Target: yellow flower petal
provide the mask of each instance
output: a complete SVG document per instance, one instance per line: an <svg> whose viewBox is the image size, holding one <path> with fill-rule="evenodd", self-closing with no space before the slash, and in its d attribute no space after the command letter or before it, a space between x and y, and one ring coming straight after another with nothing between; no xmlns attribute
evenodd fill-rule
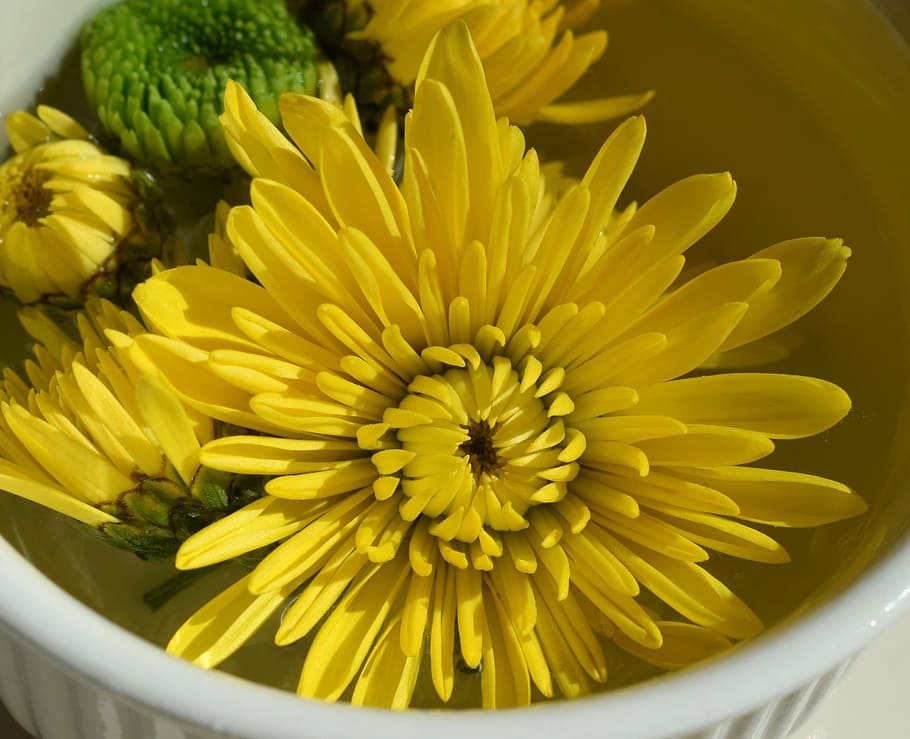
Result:
<svg viewBox="0 0 910 739"><path fill-rule="evenodd" d="M403 197L361 138L359 142L333 129L328 129L325 134L319 162L319 171L330 208L340 225L363 231L373 241L390 245L389 256L393 258L396 251L405 255L412 251L410 229ZM343 181L338 179L338 173L345 173Z"/></svg>
<svg viewBox="0 0 910 739"><path fill-rule="evenodd" d="M458 110L449 90L440 81L429 79L418 87L415 98L419 101L409 121L406 147L420 156L422 166L428 171L439 172L441 176L434 177L434 195L439 207L440 227L432 229L441 242L436 247L448 270L453 269L457 263L457 257L464 244L470 193L467 150Z"/></svg>
<svg viewBox="0 0 910 739"><path fill-rule="evenodd" d="M647 513L643 512L633 519L610 518L594 514L593 519L601 528L679 561L692 562L703 562L709 558L708 553L690 538L673 526ZM598 530L592 526L591 537L596 538ZM609 543L603 543L603 548L609 552ZM631 594L637 594L637 590Z"/></svg>
<svg viewBox="0 0 910 739"><path fill-rule="evenodd" d="M741 639L753 636L763 629L762 623L752 611L724 585L696 564L678 561L653 551L644 549L628 540L623 543L614 539L611 546L620 558L644 585L662 600L698 625L714 630L730 638Z"/></svg>
<svg viewBox="0 0 910 739"><path fill-rule="evenodd" d="M319 697L330 700L337 699L359 672L387 618L395 598L405 581L408 571L406 567L382 566L358 581L332 611L316 635L306 657L297 692L304 697Z"/></svg>
<svg viewBox="0 0 910 739"><path fill-rule="evenodd" d="M269 493L278 497L300 500L310 500L352 492L372 483L377 475L377 470L368 458L349 461L335 462L322 471L280 477L270 481L266 487Z"/></svg>
<svg viewBox="0 0 910 739"><path fill-rule="evenodd" d="M751 561L779 564L789 562L791 558L783 547L768 536L749 526L718 516L658 505L655 509L655 516L668 523L690 541L699 543L711 549Z"/></svg>
<svg viewBox="0 0 910 739"><path fill-rule="evenodd" d="M36 111L38 116L43 123L47 125L51 132L62 139L81 139L88 140L90 136L89 132L75 120L58 109L45 105L38 105Z"/></svg>
<svg viewBox="0 0 910 739"><path fill-rule="evenodd" d="M289 587L262 595L253 595L246 588L249 576L245 576L195 612L175 633L166 647L169 652L208 668L217 666L237 650L282 604L293 588Z"/></svg>
<svg viewBox="0 0 910 739"><path fill-rule="evenodd" d="M282 500L266 497L255 501L230 515L218 520L194 534L184 541L177 554L176 566L181 569L193 569L228 560L290 536L306 525L307 519L300 516L299 507Z"/></svg>
<svg viewBox="0 0 910 739"><path fill-rule="evenodd" d="M3 490L32 501L90 526L101 526L107 523L116 523L118 519L72 496L70 492L62 487L46 484L36 480L32 472L23 470L0 458L0 486Z"/></svg>
<svg viewBox="0 0 910 739"><path fill-rule="evenodd" d="M351 699L352 704L396 709L400 710L408 708L416 685L421 661L421 656L407 656L397 647L400 640L401 624L400 619L391 623L384 633L380 636L365 663L355 684Z"/></svg>
<svg viewBox="0 0 910 739"><path fill-rule="evenodd" d="M164 461L161 451L145 433L137 421L123 406L104 383L87 369L80 361L71 367L72 378L60 378L60 388L69 405L92 437L94 442L112 462L117 463L124 475L132 475L134 468L147 475L159 475L162 471Z"/></svg>
<svg viewBox="0 0 910 739"><path fill-rule="evenodd" d="M782 271L782 279L769 292L750 301L750 310L744 320L731 334L720 350L725 351L764 337L796 320L817 305L835 286L844 272L851 250L838 239L805 238L781 242L759 252L747 261L769 259L778 260Z"/></svg>
<svg viewBox="0 0 910 739"><path fill-rule="evenodd" d="M650 663L667 670L680 669L713 657L729 649L732 645L730 640L717 631L692 624L670 621L657 621L663 637L662 646L656 649L649 649L629 639L620 632L614 636L615 642L623 649Z"/></svg>
<svg viewBox="0 0 910 739"><path fill-rule="evenodd" d="M166 271L157 275L158 279L145 282L134 289L133 298L148 323L159 328L164 335L185 340L201 349L230 348L241 350L255 350L258 346L240 333L231 318L231 307L240 304L279 324L289 324L289 318L262 288L236 275L202 265L195 265ZM191 294L194 308L190 309L186 299Z"/></svg>
<svg viewBox="0 0 910 739"><path fill-rule="evenodd" d="M748 303L726 303L705 311L680 326L667 326L666 343L660 352L640 364L624 367L614 381L622 385L632 384L647 385L666 381L687 374L700 365L713 354L748 311Z"/></svg>
<svg viewBox="0 0 910 739"><path fill-rule="evenodd" d="M306 579L323 564L327 553L345 550L340 544L349 540L352 533L371 510L370 489L366 488L354 494L334 501L319 501L314 505L298 509L298 516L306 525L295 535L287 539L266 557L256 570L250 584L252 592L264 592L284 586L287 582ZM292 626L293 620L289 616L279 631L281 638L292 639L291 634L300 626Z"/></svg>
<svg viewBox="0 0 910 739"><path fill-rule="evenodd" d="M529 705L531 697L531 686L527 664L521 643L510 621L508 610L495 598L485 598L484 635L483 669L481 673L481 686L484 709L491 709Z"/></svg>
<svg viewBox="0 0 910 739"><path fill-rule="evenodd" d="M104 503L116 500L120 494L133 488L134 483L87 443L76 439L45 422L34 417L18 406L3 406L3 415L16 436L42 466L58 480L63 488L85 501L92 503Z"/></svg>
<svg viewBox="0 0 910 739"><path fill-rule="evenodd" d="M656 262L684 252L719 222L731 207L736 195L736 185L728 173L708 175L695 175L676 182L644 203L635 213L622 230L621 234L629 234L641 226L655 226L655 235L648 246L636 255L634 271L642 265Z"/></svg>
<svg viewBox="0 0 910 739"><path fill-rule="evenodd" d="M365 555L355 552L350 537L339 546L335 546L328 559L285 612L281 623L275 635L275 642L279 645L289 644L305 636L321 622L327 613L335 607L338 601L347 590L350 583L364 571L372 571L380 565L370 563Z"/></svg>
<svg viewBox="0 0 910 739"><path fill-rule="evenodd" d="M224 103L224 112L220 118L228 145L239 164L252 176L292 182L294 188L310 197L318 198L321 193L318 177L302 155L268 119L257 110L251 98L239 84L229 80L225 86Z"/></svg>
<svg viewBox="0 0 910 739"><path fill-rule="evenodd" d="M243 474L271 475L290 474L312 469L312 465L351 459L362 454L355 441L335 439L286 439L270 437L238 435L216 439L206 444L201 453L201 464L222 470Z"/></svg>
<svg viewBox="0 0 910 739"><path fill-rule="evenodd" d="M867 505L860 496L841 483L809 474L750 467L717 467L710 469L677 469L673 471L676 475L716 489L726 495L739 506L742 518L776 526L804 527L815 526L859 515L866 511Z"/></svg>
<svg viewBox="0 0 910 739"><path fill-rule="evenodd" d="M45 124L38 118L23 111L15 111L7 115L6 122L6 128L10 145L16 153L20 153L51 139L50 132Z"/></svg>
<svg viewBox="0 0 910 739"><path fill-rule="evenodd" d="M167 379L181 397L193 407L210 416L242 427L270 432L283 428L266 422L263 418L249 410L250 396L236 387L205 371L206 354L190 347L159 336L138 336L128 349L128 354L137 366L151 373L160 373L159 377Z"/></svg>
<svg viewBox="0 0 910 739"><path fill-rule="evenodd" d="M455 627L457 603L456 597L455 572L453 568L444 568L443 572L436 576L431 609L430 636L431 676L434 687L441 700L448 701L453 691L455 675L454 670Z"/></svg>
<svg viewBox="0 0 910 739"><path fill-rule="evenodd" d="M843 390L829 382L804 376L760 373L737 373L683 379L639 389L639 402L635 413L659 412L671 415L685 423L725 425L761 433L773 438L788 439L812 435L825 430L842 419L851 408L850 399Z"/></svg>
<svg viewBox="0 0 910 739"><path fill-rule="evenodd" d="M200 446L193 423L181 402L165 385L153 377L145 376L136 383L137 403L144 421L151 427L159 446L185 483L190 484L198 468Z"/></svg>
<svg viewBox="0 0 910 739"><path fill-rule="evenodd" d="M686 433L678 436L643 440L636 445L646 456L651 466L709 466L746 464L765 457L773 451L775 445L765 434L733 427L698 424L689 424Z"/></svg>
<svg viewBox="0 0 910 739"><path fill-rule="evenodd" d="M654 96L652 90L644 93L603 98L568 103L556 103L543 106L539 111L537 116L538 120L553 123L579 125L623 117L638 110L648 103Z"/></svg>
<svg viewBox="0 0 910 739"><path fill-rule="evenodd" d="M775 259L755 259L727 263L704 272L673 291L645 314L634 325L631 330L638 332L668 332L673 327L679 326L718 306L735 302L748 304L751 312L755 299L771 290L780 279L782 272L781 264Z"/></svg>
<svg viewBox="0 0 910 739"><path fill-rule="evenodd" d="M418 74L416 85L418 91L424 79L437 80L446 87L459 114L465 141L472 142L466 150L470 200L466 240L481 239L489 232L491 207L503 178L501 155L492 103L486 90L481 61L471 42L467 26L457 23L439 32L427 52ZM406 140L411 135L406 131Z"/></svg>

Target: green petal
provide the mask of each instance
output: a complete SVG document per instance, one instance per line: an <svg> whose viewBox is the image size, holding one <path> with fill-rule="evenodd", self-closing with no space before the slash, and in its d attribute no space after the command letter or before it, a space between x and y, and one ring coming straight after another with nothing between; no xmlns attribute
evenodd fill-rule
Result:
<svg viewBox="0 0 910 739"><path fill-rule="evenodd" d="M102 11L85 26L81 36L83 77L87 98L110 135L119 138L124 148L157 169L220 172L235 166L218 119L228 78L246 87L261 110L278 124L278 95L290 91L313 93L316 89L318 51L311 32L294 21L283 2L272 0L162 0L153 3L120 2Z"/></svg>

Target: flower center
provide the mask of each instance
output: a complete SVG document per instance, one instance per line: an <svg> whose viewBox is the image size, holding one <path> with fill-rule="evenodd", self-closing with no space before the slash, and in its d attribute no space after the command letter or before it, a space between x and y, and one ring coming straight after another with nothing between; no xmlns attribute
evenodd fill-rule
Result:
<svg viewBox="0 0 910 739"><path fill-rule="evenodd" d="M522 362L517 370L507 357L496 356L487 363L476 359L433 375L419 375L408 385L408 392L396 407L387 408L375 430L381 434L372 461L380 475L373 489L380 501L400 491L403 495L397 512L405 522L429 518L429 533L442 541L467 544L489 542L501 533L521 531L530 525L526 515L531 507L560 500L566 495L566 484L578 473L576 445L571 445L561 417L571 411L571 403L536 360Z"/></svg>
<svg viewBox="0 0 910 739"><path fill-rule="evenodd" d="M468 434L468 438L458 448L468 456L473 474L475 483L479 483L484 476L494 475L502 468L502 462L499 458L493 442L494 430L486 420L469 421L465 428Z"/></svg>
<svg viewBox="0 0 910 739"><path fill-rule="evenodd" d="M51 177L51 172L42 170L30 165L29 158L20 155L14 157L0 168L0 239L14 222L20 221L31 227L37 225L40 219L48 214L53 196L52 192L44 186Z"/></svg>

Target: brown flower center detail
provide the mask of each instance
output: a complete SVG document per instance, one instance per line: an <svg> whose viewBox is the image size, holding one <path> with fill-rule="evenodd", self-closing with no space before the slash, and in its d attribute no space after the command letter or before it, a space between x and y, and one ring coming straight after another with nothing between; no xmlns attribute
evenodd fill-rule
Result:
<svg viewBox="0 0 910 739"><path fill-rule="evenodd" d="M12 170L5 173L6 184L0 190L0 223L8 227L18 220L30 227L37 225L39 221L49 213L53 194L45 185L51 177L53 173L30 166L25 162L17 161L21 157L16 157L5 165Z"/></svg>
<svg viewBox="0 0 910 739"><path fill-rule="evenodd" d="M468 424L461 426L468 432L468 438L458 448L468 456L475 481L479 483L484 476L495 476L502 468L503 464L499 457L493 442L495 430L486 420L470 420Z"/></svg>

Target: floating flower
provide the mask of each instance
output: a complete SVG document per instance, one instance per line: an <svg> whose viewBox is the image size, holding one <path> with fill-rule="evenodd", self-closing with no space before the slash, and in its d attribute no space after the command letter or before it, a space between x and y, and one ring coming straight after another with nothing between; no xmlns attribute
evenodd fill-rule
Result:
<svg viewBox="0 0 910 739"><path fill-rule="evenodd" d="M846 393L822 379L774 373L702 374L697 368L710 357L760 339L810 310L838 281L850 252L840 241L812 238L783 242L744 260L718 266L677 287L685 252L719 221L732 205L736 187L728 174L690 176L616 218L613 211L643 146L645 122L633 117L608 138L582 180L551 201L534 150L526 151L521 131L497 118L467 26L458 23L435 37L417 79L414 108L406 123L404 177L397 187L349 121L324 102L300 96L282 97L283 125L300 151L271 131L255 128L252 101L229 87L225 129L259 176L251 185L251 206L235 207L226 231L256 282L200 264L161 272L135 290L136 303L155 333L134 338L131 354L137 364L157 371L198 411L256 432L212 440L200 452L203 465L228 472L270 476L265 496L187 539L177 555L178 568L198 568L276 544L253 571L191 616L170 641L169 650L209 668L220 663L281 608L278 645L310 638L297 691L304 696L399 708L409 706L423 669L442 700L450 699L459 680L479 679L484 707L525 705L534 694L576 696L608 678L603 638L664 667L682 666L758 633L763 625L750 608L704 566L712 551L761 563L786 563L788 554L761 526L814 526L860 514L864 501L844 485L812 475L750 466L772 452L776 440L816 435L839 421L851 407Z"/></svg>
<svg viewBox="0 0 910 739"><path fill-rule="evenodd" d="M602 30L575 35L574 31L599 7L599 0L384 0L368 3L361 0L308 0L291 3L305 23L314 29L341 76L343 89L354 93L362 108L382 110L390 103L407 110L411 99L410 93L427 45L438 30L457 19L468 24L483 64L496 113L522 125L541 120L559 123L579 124L623 116L641 107L650 99L651 93L609 97L573 102L557 102L605 52L608 35Z"/></svg>
<svg viewBox="0 0 910 739"><path fill-rule="evenodd" d="M78 306L92 293L122 302L127 299L133 286L148 274L150 259L162 258L174 263L180 248L166 217L162 214L153 182L122 159L111 155L91 140L88 132L68 116L50 107L39 106L36 116L20 111L8 116L7 127L15 155L0 166L0 285L10 289L23 305L46 302L66 307Z"/></svg>
<svg viewBox="0 0 910 739"><path fill-rule="evenodd" d="M161 170L217 170L229 168L235 164L225 144L218 120L225 83L232 78L247 87L260 109L277 122L277 97L285 91L315 93L318 81L317 50L312 34L296 25L282 0L125 0L102 11L85 28L82 35L82 71L87 96L105 129L119 140L127 155Z"/></svg>
<svg viewBox="0 0 910 739"><path fill-rule="evenodd" d="M201 526L225 514L241 493L248 501L253 493L236 489L233 476L199 469L200 445L215 438L213 420L186 408L164 381L141 374L122 351L132 342L130 336L145 330L133 317L104 301L90 300L87 312L77 316L82 345L75 343L40 310L27 309L21 313L24 325L39 342L26 368L28 382L10 369L4 370L0 401L0 488L98 529L104 538L147 559L172 556L180 542Z"/></svg>

